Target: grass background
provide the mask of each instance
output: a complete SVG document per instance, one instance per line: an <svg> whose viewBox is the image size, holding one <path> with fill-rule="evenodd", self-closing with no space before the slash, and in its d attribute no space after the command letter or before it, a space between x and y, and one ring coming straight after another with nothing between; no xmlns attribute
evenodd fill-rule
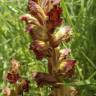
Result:
<svg viewBox="0 0 96 96"><path fill-rule="evenodd" d="M66 46L72 49L72 51L71 56L77 60L78 62L77 66L76 67L77 75L76 80L78 80L78 83L74 86L77 86L80 92L80 96L96 96L96 0L62 0L61 3L61 7L62 7L64 11L62 15L65 21L65 25L71 25L73 29L73 37L72 41L68 44L67 45L63 45L63 47ZM24 79L25 78L31 78L31 72L36 71L47 71L47 67L46 60L41 61L37 61L34 56L28 49L28 47L31 41L29 35L25 32L25 25L19 20L19 16L26 13L27 11L27 0L0 0L0 89L6 85L5 81L3 79L3 75L8 69L10 61L11 58L15 58L20 61L22 67L21 68L21 73ZM33 80L30 79L31 83L31 86L29 94L25 94L25 96L40 96L37 94L41 94L41 96L46 96L48 95L48 91L50 91L51 90L46 87L39 89L36 86L36 85ZM1 90L0 92L0 96L2 96Z"/></svg>

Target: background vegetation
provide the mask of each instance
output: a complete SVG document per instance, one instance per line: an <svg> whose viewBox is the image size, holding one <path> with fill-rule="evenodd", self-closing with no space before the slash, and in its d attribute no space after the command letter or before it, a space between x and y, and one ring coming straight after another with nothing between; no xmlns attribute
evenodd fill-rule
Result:
<svg viewBox="0 0 96 96"><path fill-rule="evenodd" d="M72 54L70 55L78 61L78 63L76 67L77 76L76 79L79 83L78 83L74 86L77 86L80 91L80 96L96 96L96 0L62 0L61 5L64 11L62 17L65 21L65 25L69 25L72 26L73 30L73 38L71 42L67 45L62 44L61 48L62 47L68 47L72 49ZM15 58L19 61L20 61L22 67L21 68L21 73L24 79L25 78L29 78L32 83L31 82L31 86L29 94L25 94L25 96L38 96L37 94L39 93L43 95L41 96L47 96L48 91L50 91L47 87L40 89L37 88L36 85L32 79L31 81L31 72L38 70L39 71L47 71L47 62L46 60L40 61L38 61L36 60L34 55L29 51L28 47L31 41L29 36L25 31L25 25L19 20L19 16L25 14L27 11L27 0L0 0L0 89L1 91L4 86L5 86L5 82L3 79L3 75L8 69L10 61L11 58ZM0 90L0 95L1 96L2 96L2 94Z"/></svg>

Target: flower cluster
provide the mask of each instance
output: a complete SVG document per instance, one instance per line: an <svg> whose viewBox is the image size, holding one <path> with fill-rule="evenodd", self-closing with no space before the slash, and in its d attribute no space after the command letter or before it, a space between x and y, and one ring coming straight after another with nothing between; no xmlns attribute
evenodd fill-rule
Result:
<svg viewBox="0 0 96 96"><path fill-rule="evenodd" d="M10 69L7 74L6 78L8 82L12 83L16 83L20 78L19 70L20 66L19 62L17 61L18 60L12 59L10 63L11 64Z"/></svg>
<svg viewBox="0 0 96 96"><path fill-rule="evenodd" d="M17 96L21 94L23 93L21 92L28 92L29 90L29 80L23 79L20 75L20 71L19 73L20 68L20 64L19 63L16 59L12 59L10 63L10 65L11 63L10 68L5 77L5 80L14 86L15 89L10 90L12 89L8 87L5 87L2 91L2 92L4 95L5 96Z"/></svg>
<svg viewBox="0 0 96 96"><path fill-rule="evenodd" d="M59 47L61 43L61 42L66 43L70 41L72 33L71 27L69 26L63 26L63 19L61 17L62 12L62 8L60 6L60 1L62 0L29 0L28 3L28 8L29 14L26 14L20 17L21 20L24 21L25 21L27 28L26 26L26 31L29 33L31 38L32 38L32 42L30 46L30 50L32 50L32 51L35 55L38 60L43 60L41 59L46 58L48 61L48 71L49 73L38 72L34 72L32 75L34 79L37 83L38 86L48 85L48 84L54 87L58 85L60 83L62 83L63 78L71 78L74 74L74 70L76 62L77 61L69 58L69 53L70 55L71 50L66 48L67 49L62 49ZM60 89L58 92L60 93ZM55 96L54 94L51 96ZM62 27L59 26L61 26L62 24ZM57 95L60 96L62 95ZM67 95L70 96L72 95Z"/></svg>

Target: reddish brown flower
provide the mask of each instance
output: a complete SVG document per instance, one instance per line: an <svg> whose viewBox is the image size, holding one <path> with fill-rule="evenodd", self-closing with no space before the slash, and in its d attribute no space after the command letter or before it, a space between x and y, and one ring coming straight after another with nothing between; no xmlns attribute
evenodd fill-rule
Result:
<svg viewBox="0 0 96 96"><path fill-rule="evenodd" d="M53 76L47 73L38 72L34 72L32 75L33 79L36 81L38 86L42 87L43 85L47 85L47 84L51 85L55 85L57 82L56 78Z"/></svg>
<svg viewBox="0 0 96 96"><path fill-rule="evenodd" d="M48 51L48 44L42 41L36 40L34 41L33 41L31 46L30 47L31 51L32 49L35 54L37 59L42 59L47 55Z"/></svg>
<svg viewBox="0 0 96 96"><path fill-rule="evenodd" d="M52 10L55 5L59 5L59 4L61 0L29 0L28 7L29 11L33 13L33 11L32 11L34 7L32 7L32 2L34 2L38 4L44 11L46 13L50 12L51 8ZM35 5L35 7L36 7L36 6ZM35 13L35 15L36 15L36 14Z"/></svg>
<svg viewBox="0 0 96 96"><path fill-rule="evenodd" d="M34 0L30 0L29 0L28 5L28 9L31 15L35 16L39 21L41 24L45 24L44 23L47 18L46 13L45 15L44 11L40 5L39 5L36 0L35 1L36 1L35 3L34 1Z"/></svg>
<svg viewBox="0 0 96 96"><path fill-rule="evenodd" d="M56 6L54 6L54 8L49 12L47 14L49 18L47 22L47 26L49 31L53 30L55 28L60 25L61 25L62 21L62 18L61 20L60 16L62 12L62 9L60 7Z"/></svg>
<svg viewBox="0 0 96 96"><path fill-rule="evenodd" d="M7 82L8 81L11 83L16 83L20 78L19 74L17 73L12 72L8 72L7 75L6 80L7 78Z"/></svg>
<svg viewBox="0 0 96 96"><path fill-rule="evenodd" d="M67 77L72 77L74 74L74 69L76 62L76 60L67 60L66 64L64 69Z"/></svg>
<svg viewBox="0 0 96 96"><path fill-rule="evenodd" d="M74 69L76 62L76 60L65 60L67 61L62 61L60 65L59 63L58 72L58 74L62 74L61 75L68 78L73 76L74 74Z"/></svg>

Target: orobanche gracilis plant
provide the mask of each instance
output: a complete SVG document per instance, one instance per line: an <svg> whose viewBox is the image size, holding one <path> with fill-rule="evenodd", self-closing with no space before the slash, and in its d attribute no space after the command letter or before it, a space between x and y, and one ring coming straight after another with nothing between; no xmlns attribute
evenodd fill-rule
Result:
<svg viewBox="0 0 96 96"><path fill-rule="evenodd" d="M61 17L62 12L62 8L60 6L60 0L29 0L28 3L28 7L29 13L22 16L19 18L23 21L25 21L27 26L26 29L32 38L32 42L30 46L30 51L31 49L34 53L37 59L37 60L41 60L45 57L48 61L48 73L38 72L33 72L32 75L33 79L38 83L36 84L40 87L43 87L44 85L48 85L52 86L51 93L49 93L49 96L78 96L75 88L71 86L67 86L67 87L63 85L64 79L67 79L73 77L75 68L76 60L70 59L68 55L70 54L71 50L66 48L67 49L61 49L60 46L61 42L67 43L69 42L71 38L71 34L72 30L71 30L70 26L63 26L63 21Z"/></svg>

